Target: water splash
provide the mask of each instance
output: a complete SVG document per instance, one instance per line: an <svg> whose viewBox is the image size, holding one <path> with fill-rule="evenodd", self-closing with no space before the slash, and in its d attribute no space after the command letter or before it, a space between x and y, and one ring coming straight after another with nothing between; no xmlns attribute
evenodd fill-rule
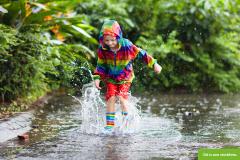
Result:
<svg viewBox="0 0 240 160"><path fill-rule="evenodd" d="M100 96L100 92L96 87L95 88L93 83L88 83L90 84L85 84L82 89L83 97L82 95L81 105L82 109L81 110L81 115L82 121L81 130L86 133L91 133L98 134L102 125L103 125L103 118L105 105Z"/></svg>
<svg viewBox="0 0 240 160"><path fill-rule="evenodd" d="M95 86L93 80L93 76L91 72L88 68L84 67L79 68L88 72L91 78L91 82L87 84L83 85L82 91L83 95L81 99L76 98L78 97L71 96L75 99L80 103L82 108L80 113L82 122L81 129L82 132L90 134L97 134L104 133L104 128L106 124L105 115L106 111L106 107L105 103L102 99L100 92ZM131 96L130 92L129 94L128 105L128 115L124 117L121 113L120 106L120 104L118 100L115 106L116 110L115 121L115 126L113 132L115 134L135 133L139 128L140 121L140 117L141 109L139 111L140 105L139 107L138 102L139 100L135 97Z"/></svg>
<svg viewBox="0 0 240 160"><path fill-rule="evenodd" d="M88 72L90 76L92 81L93 81L93 76L90 70L89 69L84 67L81 67L79 68Z"/></svg>
<svg viewBox="0 0 240 160"><path fill-rule="evenodd" d="M105 103L100 94L100 91L95 87L93 82L86 84L82 87L82 91L83 95L81 99L79 99L73 96L81 105L81 113L80 111L82 123L81 128L81 132L89 134L103 134L105 133L104 128L106 125L105 115L106 111L106 107ZM128 134L137 132L139 128L140 122L141 116L140 118L141 111L140 106L137 104L139 100L135 97L131 96L130 92L129 94L128 105L128 116L126 117L121 114L120 103L121 102L117 101L115 106L116 110L115 121L115 125L112 133L109 134L113 134L116 135L123 134Z"/></svg>
<svg viewBox="0 0 240 160"><path fill-rule="evenodd" d="M82 133L93 134L104 134L105 132L104 128L106 125L105 115L106 111L106 106L102 96L101 95L99 90L95 87L94 82L93 82L83 85L82 92L83 93L81 98L80 99L74 96L72 96L73 98L79 102L81 106L81 110L80 112L82 124L81 127L81 131ZM140 124L140 119L141 109L139 105L138 104L139 99L135 97L131 96L130 92L129 94L128 105L128 116L123 116L121 113L121 109L119 99L116 103L115 106L116 110L115 121L115 125L112 133L106 133L108 134L115 134L113 135L126 134L135 133L138 131ZM90 70L89 73L91 74Z"/></svg>

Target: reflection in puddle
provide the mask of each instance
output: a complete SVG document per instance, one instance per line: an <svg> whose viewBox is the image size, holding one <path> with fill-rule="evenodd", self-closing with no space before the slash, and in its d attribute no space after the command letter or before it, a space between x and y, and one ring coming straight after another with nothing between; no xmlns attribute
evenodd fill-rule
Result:
<svg viewBox="0 0 240 160"><path fill-rule="evenodd" d="M156 138L164 144L171 143L175 142L181 139L181 134L178 130L178 124L176 123L174 123L174 121L169 119L156 117L145 117L142 119L141 128L141 134L146 138Z"/></svg>

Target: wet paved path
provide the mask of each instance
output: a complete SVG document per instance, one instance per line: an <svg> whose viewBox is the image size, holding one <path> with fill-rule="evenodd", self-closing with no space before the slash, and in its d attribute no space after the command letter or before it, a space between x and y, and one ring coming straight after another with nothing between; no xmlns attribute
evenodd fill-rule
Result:
<svg viewBox="0 0 240 160"><path fill-rule="evenodd" d="M205 96L179 95L160 95L159 97L155 96L145 96L140 101L142 108L142 118L140 131L136 134L117 136L95 135L88 135L80 132L81 123L80 112L81 107L71 96L57 96L52 98L48 104L35 110L27 119L31 122L30 126L36 126L29 131L29 141L20 141L15 139L0 143L0 159L66 159L112 159L116 160L129 159L150 159L154 158L159 159L177 159L185 160L192 159L196 159L198 148L220 148L225 146L240 147L240 127L239 123L240 119L239 115L240 111L239 95L227 97L229 96L214 95L210 97Z"/></svg>
<svg viewBox="0 0 240 160"><path fill-rule="evenodd" d="M9 119L4 120L0 121L0 143L2 143L6 141L17 137L17 135L21 135L30 130L31 130L31 124L32 116L33 116L32 112L26 112L24 113L20 113L16 115L15 115Z"/></svg>

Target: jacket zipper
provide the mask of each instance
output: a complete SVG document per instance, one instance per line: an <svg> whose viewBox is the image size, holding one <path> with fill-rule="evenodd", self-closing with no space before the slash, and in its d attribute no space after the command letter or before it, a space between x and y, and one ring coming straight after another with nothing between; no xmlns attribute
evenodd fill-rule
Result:
<svg viewBox="0 0 240 160"><path fill-rule="evenodd" d="M117 51L114 51L114 63L116 69L116 59Z"/></svg>

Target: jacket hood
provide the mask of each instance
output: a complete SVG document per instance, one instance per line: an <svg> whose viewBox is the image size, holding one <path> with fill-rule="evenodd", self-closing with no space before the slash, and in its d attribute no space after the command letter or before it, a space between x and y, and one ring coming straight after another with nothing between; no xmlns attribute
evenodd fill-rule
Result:
<svg viewBox="0 0 240 160"><path fill-rule="evenodd" d="M108 46L104 45L103 43L103 39L104 35L110 35L116 37L118 44L119 42L120 46L123 38L122 35L122 31L120 26L117 21L113 20L108 20L104 22L100 31L99 39L99 43L102 48L106 48L107 47L108 49Z"/></svg>

